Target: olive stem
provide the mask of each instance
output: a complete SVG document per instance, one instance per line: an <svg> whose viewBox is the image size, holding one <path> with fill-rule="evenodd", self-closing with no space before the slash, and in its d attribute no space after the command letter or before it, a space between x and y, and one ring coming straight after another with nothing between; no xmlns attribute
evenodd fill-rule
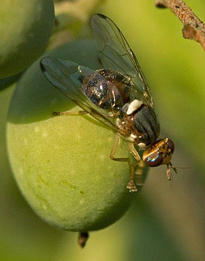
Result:
<svg viewBox="0 0 205 261"><path fill-rule="evenodd" d="M101 3L102 3L102 0L88 0L90 1L84 0L80 0L76 1L64 1L56 3L55 4L55 13L57 18L59 16L57 15L68 14L71 16L76 18L85 23L86 22L90 19L90 17L93 13L96 7Z"/></svg>
<svg viewBox="0 0 205 261"><path fill-rule="evenodd" d="M183 37L187 39L194 40L200 43L203 49L205 50L205 25L193 12L182 0L155 0L155 3L156 7L165 8L169 8L181 21L184 25L183 29L182 30Z"/></svg>

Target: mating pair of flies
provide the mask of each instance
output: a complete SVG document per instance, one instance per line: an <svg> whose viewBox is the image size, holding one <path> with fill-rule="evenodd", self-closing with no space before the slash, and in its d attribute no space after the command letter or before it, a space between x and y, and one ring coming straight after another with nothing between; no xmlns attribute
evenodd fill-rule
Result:
<svg viewBox="0 0 205 261"><path fill-rule="evenodd" d="M46 78L62 93L77 104L82 110L76 114L83 114L87 113L117 133L117 137L110 155L110 159L129 163L131 175L127 188L132 192L138 191L134 180L135 174L142 175L144 164L150 167L154 167L165 164L168 167L166 172L168 180L171 180L171 169L177 172L176 168L171 164L171 158L174 151L174 142L168 138L158 139L160 132L160 126L154 108L153 100L147 83L137 60L134 54L122 33L115 23L107 17L101 14L97 14L92 17L91 22L96 40L99 53L99 57L104 69L95 70L79 65L74 62L51 58L45 58L41 60L41 68ZM133 165L128 158L116 158L115 155L121 138L127 141L128 148L136 160ZM59 112L53 114L58 115L70 114L73 112ZM137 151L142 149L144 150L142 157ZM135 173L135 168L138 164L137 173Z"/></svg>

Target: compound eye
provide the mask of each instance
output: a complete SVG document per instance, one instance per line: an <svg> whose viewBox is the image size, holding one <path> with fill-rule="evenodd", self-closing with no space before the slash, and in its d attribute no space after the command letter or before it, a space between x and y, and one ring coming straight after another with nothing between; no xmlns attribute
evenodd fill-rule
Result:
<svg viewBox="0 0 205 261"><path fill-rule="evenodd" d="M173 141L170 139L168 139L166 143L167 143L169 149L171 150L172 154L173 154L175 147Z"/></svg>
<svg viewBox="0 0 205 261"><path fill-rule="evenodd" d="M161 165L163 163L163 159L162 154L158 151L156 151L148 155L146 156L148 157L143 157L144 162L150 167L155 167Z"/></svg>

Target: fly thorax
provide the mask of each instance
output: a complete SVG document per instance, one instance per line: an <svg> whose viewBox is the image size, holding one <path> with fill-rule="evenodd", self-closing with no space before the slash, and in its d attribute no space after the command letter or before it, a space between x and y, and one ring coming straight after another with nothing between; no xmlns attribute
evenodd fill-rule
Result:
<svg viewBox="0 0 205 261"><path fill-rule="evenodd" d="M141 135L135 127L134 128L133 121L133 115L131 115L123 114L122 119L118 118L116 122L118 122L118 124L117 125L120 130L120 133L124 136L126 136L126 140L127 140L134 143L139 143L139 136Z"/></svg>
<svg viewBox="0 0 205 261"><path fill-rule="evenodd" d="M133 112L130 116L132 116L131 118L133 126L134 129L133 134L139 133L137 143L142 147L144 147L152 144L158 138L160 131L160 127L158 122L157 117L153 109L147 105L141 104L142 105L137 108L137 110Z"/></svg>
<svg viewBox="0 0 205 261"><path fill-rule="evenodd" d="M138 109L142 106L143 102L139 100L136 99L134 100L130 103L128 104L126 114L129 115L133 114L133 113L138 111Z"/></svg>

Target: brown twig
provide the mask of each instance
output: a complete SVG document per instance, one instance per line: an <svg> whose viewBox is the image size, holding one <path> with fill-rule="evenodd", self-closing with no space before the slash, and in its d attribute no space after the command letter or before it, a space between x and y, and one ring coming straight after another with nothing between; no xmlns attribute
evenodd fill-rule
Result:
<svg viewBox="0 0 205 261"><path fill-rule="evenodd" d="M166 7L170 9L181 21L184 25L182 32L184 38L194 40L200 43L203 49L205 50L205 25L192 11L183 1L179 0L155 0L155 5L158 7Z"/></svg>

